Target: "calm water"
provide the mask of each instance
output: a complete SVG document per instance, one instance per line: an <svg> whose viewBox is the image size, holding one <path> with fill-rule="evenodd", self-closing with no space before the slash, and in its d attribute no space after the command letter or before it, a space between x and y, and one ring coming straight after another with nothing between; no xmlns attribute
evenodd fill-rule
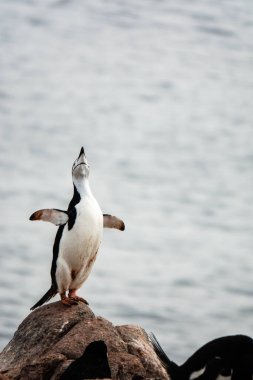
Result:
<svg viewBox="0 0 253 380"><path fill-rule="evenodd" d="M251 0L193 1L90 0L85 2L74 0L0 0L0 7L0 228L0 285L1 301L0 328L1 348L8 342L18 325L29 312L30 308L50 286L51 251L56 228L46 223L32 223L28 219L32 212L43 207L66 208L72 194L71 166L83 144L91 166L91 187L103 211L123 217L127 228L124 233L107 230L93 272L79 293L88 299L95 313L109 319L115 324L137 324L155 333L171 358L181 362L206 341L225 334L244 333L253 336L253 236L253 169L253 5Z"/></svg>

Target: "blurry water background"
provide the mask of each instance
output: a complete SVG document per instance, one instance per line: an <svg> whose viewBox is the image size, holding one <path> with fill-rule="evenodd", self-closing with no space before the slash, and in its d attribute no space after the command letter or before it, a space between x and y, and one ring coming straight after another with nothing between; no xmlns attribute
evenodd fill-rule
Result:
<svg viewBox="0 0 253 380"><path fill-rule="evenodd" d="M83 144L91 166L91 187L102 209L123 218L126 225L126 232L106 230L98 258L90 276L79 293L89 300L92 310L116 324L137 324L155 333L171 358L181 363L202 344L220 335L240 333L253 335L253 236L253 170L253 4L251 0L194 1L92 0L87 1L69 0L0 0L0 223L0 292L1 296L0 333L1 349L7 343L31 306L49 289L52 248L56 227L46 223L32 223L27 219L34 210L46 207L66 208L72 195L71 166Z"/></svg>

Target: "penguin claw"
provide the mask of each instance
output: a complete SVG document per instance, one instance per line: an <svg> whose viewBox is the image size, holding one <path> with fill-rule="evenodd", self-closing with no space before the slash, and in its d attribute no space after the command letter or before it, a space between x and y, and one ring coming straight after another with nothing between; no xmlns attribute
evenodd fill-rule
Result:
<svg viewBox="0 0 253 380"><path fill-rule="evenodd" d="M67 299L72 300L77 303L80 302L85 303L83 304L89 305L89 304L84 298L77 296L72 296L74 297L70 297Z"/></svg>
<svg viewBox="0 0 253 380"><path fill-rule="evenodd" d="M68 298L64 298L66 299L62 299L61 302L63 304L67 306L77 305L78 303L76 300Z"/></svg>

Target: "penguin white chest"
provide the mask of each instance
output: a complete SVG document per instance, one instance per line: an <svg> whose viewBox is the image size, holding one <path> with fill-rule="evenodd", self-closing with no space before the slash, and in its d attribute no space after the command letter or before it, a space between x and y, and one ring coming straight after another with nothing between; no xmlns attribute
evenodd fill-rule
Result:
<svg viewBox="0 0 253 380"><path fill-rule="evenodd" d="M59 249L59 254L57 262L57 266L65 267L66 270L70 276L72 282L74 281L79 282L75 285L78 287L85 281L89 274L93 264L102 239L103 227L103 216L101 210L96 201L93 197L88 197L76 205L76 216L73 227L69 229L68 223L65 225Z"/></svg>

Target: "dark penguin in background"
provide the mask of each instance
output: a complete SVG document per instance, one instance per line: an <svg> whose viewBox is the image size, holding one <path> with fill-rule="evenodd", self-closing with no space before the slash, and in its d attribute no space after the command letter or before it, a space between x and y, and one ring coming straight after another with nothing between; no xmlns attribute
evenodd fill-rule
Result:
<svg viewBox="0 0 253 380"><path fill-rule="evenodd" d="M87 303L83 298L77 296L76 292L82 285L89 275L95 261L98 250L102 239L103 231L103 227L114 228L121 230L125 229L123 221L114 216L106 214L104 216L99 206L91 191L88 178L90 169L83 148L82 148L78 157L75 161L72 168L72 176L74 188L74 194L72 199L69 204L67 211L55 209L45 209L39 210L31 215L30 220L38 220L47 221L59 226L55 239L53 250L53 257L51 269L51 277L52 281L50 289L31 309L32 310L40 306L59 293L63 304L68 305L76 304L79 301Z"/></svg>
<svg viewBox="0 0 253 380"><path fill-rule="evenodd" d="M82 356L71 363L64 373L61 375L60 380L71 380L94 379L100 379L111 378L111 371L109 365L107 353L107 347L104 341L100 340L101 341L95 341L89 344L86 348Z"/></svg>
<svg viewBox="0 0 253 380"><path fill-rule="evenodd" d="M163 364L171 380L253 380L253 341L250 337L242 335L227 336L215 339L204 345L191 356L185 363L180 366L170 360L162 349L155 336L151 333L150 339L155 351Z"/></svg>

